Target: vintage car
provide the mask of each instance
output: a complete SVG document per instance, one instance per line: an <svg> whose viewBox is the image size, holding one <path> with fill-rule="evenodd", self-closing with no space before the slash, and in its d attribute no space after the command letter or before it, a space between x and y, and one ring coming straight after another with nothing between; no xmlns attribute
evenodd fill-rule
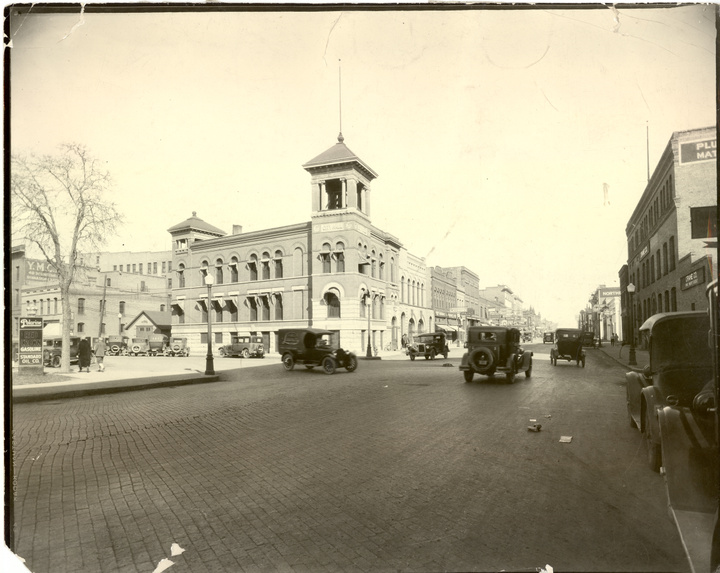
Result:
<svg viewBox="0 0 720 573"><path fill-rule="evenodd" d="M190 348L187 344L187 339L180 337L171 337L171 338L168 344L165 348L165 356L189 356L190 352Z"/></svg>
<svg viewBox="0 0 720 573"><path fill-rule="evenodd" d="M152 356L163 355L166 347L168 339L167 336L160 334L151 334L148 338L148 348L147 355Z"/></svg>
<svg viewBox="0 0 720 573"><path fill-rule="evenodd" d="M543 344L547 343L548 342L552 344L554 341L554 333L552 332L545 332L543 336Z"/></svg>
<svg viewBox="0 0 720 573"><path fill-rule="evenodd" d="M296 364L302 364L309 370L319 365L326 374L333 374L338 367L345 368L349 373L356 370L358 363L356 355L340 348L332 349L330 341L332 332L326 330L313 328L292 328L278 330L279 350L285 371L291 371Z"/></svg>
<svg viewBox="0 0 720 573"><path fill-rule="evenodd" d="M51 337L43 340L43 362L45 366L49 366L57 368L61 366L62 341L62 337ZM78 354L80 337L71 336L70 339L70 364L77 364L78 360Z"/></svg>
<svg viewBox="0 0 720 573"><path fill-rule="evenodd" d="M596 338L593 332L584 332L582 335L582 346L587 347L596 347Z"/></svg>
<svg viewBox="0 0 720 573"><path fill-rule="evenodd" d="M220 356L233 357L240 357L244 358L253 357L264 358L264 348L262 336L258 336L232 335L230 344L220 347L219 352Z"/></svg>
<svg viewBox="0 0 720 573"><path fill-rule="evenodd" d="M468 328L466 345L467 351L463 356L459 368L462 372L466 382L471 382L475 373L492 376L497 372L505 373L507 382L512 383L517 373L524 371L527 378L531 377L533 352L523 350L520 345L520 330L513 328L486 326L473 326Z"/></svg>
<svg viewBox="0 0 720 573"><path fill-rule="evenodd" d="M585 367L586 355L583 349L583 333L580 329L570 328L561 328L556 330L554 345L550 352L550 360L552 365L557 366L558 360L576 361L577 366Z"/></svg>
<svg viewBox="0 0 720 573"><path fill-rule="evenodd" d="M411 360L415 360L416 356L423 356L427 360L434 360L437 355L440 354L447 358L449 353L449 349L446 340L445 332L435 332L433 333L424 333L416 335L412 343L407 346L407 353Z"/></svg>
<svg viewBox="0 0 720 573"><path fill-rule="evenodd" d="M127 354L128 337L120 335L112 335L108 337L106 347L107 345L107 355L116 355Z"/></svg>
<svg viewBox="0 0 720 573"><path fill-rule="evenodd" d="M661 444L661 454L670 512L679 531L692 571L717 571L720 566L720 528L718 524L718 490L720 475L719 467L717 394L720 389L719 355L720 331L718 327L718 280L708 287L710 334L708 341L713 367L712 375L689 405L667 404L659 412L658 416Z"/></svg>
<svg viewBox="0 0 720 573"><path fill-rule="evenodd" d="M130 354L134 356L143 355L147 355L149 351L149 343L147 338L132 338L128 346L129 355Z"/></svg>
<svg viewBox="0 0 720 573"><path fill-rule="evenodd" d="M710 320L707 312L699 311L658 313L649 317L640 328L641 335L647 337L649 362L641 371L634 370L626 374L626 394L629 423L640 430L646 447L648 464L652 470L658 472L662 464L662 446L658 415L667 406L692 409L694 399L712 378L713 372L712 354L708 342L708 333L710 329Z"/></svg>

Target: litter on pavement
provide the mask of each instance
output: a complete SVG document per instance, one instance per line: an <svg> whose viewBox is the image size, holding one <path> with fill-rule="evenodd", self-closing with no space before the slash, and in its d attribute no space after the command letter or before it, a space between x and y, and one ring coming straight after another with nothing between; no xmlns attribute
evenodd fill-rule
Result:
<svg viewBox="0 0 720 573"><path fill-rule="evenodd" d="M572 440L572 436L561 436L561 437L559 441L561 443L570 443Z"/></svg>
<svg viewBox="0 0 720 573"><path fill-rule="evenodd" d="M539 424L534 424L530 426L528 426L528 431L538 432L540 431L542 426Z"/></svg>

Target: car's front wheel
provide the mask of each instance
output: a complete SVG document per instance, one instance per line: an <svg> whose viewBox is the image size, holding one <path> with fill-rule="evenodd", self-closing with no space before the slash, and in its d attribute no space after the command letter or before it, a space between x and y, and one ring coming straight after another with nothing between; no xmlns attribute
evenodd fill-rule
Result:
<svg viewBox="0 0 720 573"><path fill-rule="evenodd" d="M334 359L330 356L325 356L327 357L323 358L321 366L324 373L329 374L333 374L336 369L336 363Z"/></svg>
<svg viewBox="0 0 720 573"><path fill-rule="evenodd" d="M282 362L284 367L286 371L290 371L294 369L295 361L291 353L287 353L282 356Z"/></svg>
<svg viewBox="0 0 720 573"><path fill-rule="evenodd" d="M646 408L644 415L645 428L642 435L646 445L648 464L651 470L659 473L661 465L661 448L660 444L656 443L653 438L651 427L650 408Z"/></svg>
<svg viewBox="0 0 720 573"><path fill-rule="evenodd" d="M410 360L413 361L415 360L415 355L411 353L410 356Z"/></svg>
<svg viewBox="0 0 720 573"><path fill-rule="evenodd" d="M224 348L220 348L219 350L219 354L222 358L223 357L227 356L227 354Z"/></svg>
<svg viewBox="0 0 720 573"><path fill-rule="evenodd" d="M244 348L242 352L242 358L249 358L249 350L246 348Z"/></svg>
<svg viewBox="0 0 720 573"><path fill-rule="evenodd" d="M52 359L52 366L55 368L59 368L61 364L61 357L57 355L54 355Z"/></svg>
<svg viewBox="0 0 720 573"><path fill-rule="evenodd" d="M467 371L463 371L463 376L466 383L472 382L474 376L474 372L471 370L465 370Z"/></svg>
<svg viewBox="0 0 720 573"><path fill-rule="evenodd" d="M346 365L345 367L348 372L352 372L356 370L358 365L358 361L356 357L352 355L347 358Z"/></svg>

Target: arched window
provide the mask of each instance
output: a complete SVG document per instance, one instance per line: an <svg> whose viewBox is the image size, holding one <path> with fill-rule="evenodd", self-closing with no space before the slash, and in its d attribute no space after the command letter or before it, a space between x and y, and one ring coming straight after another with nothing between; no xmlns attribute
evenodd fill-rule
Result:
<svg viewBox="0 0 720 573"><path fill-rule="evenodd" d="M327 306L327 318L340 318L340 301L337 295L337 291L331 290L324 294L324 299Z"/></svg>
<svg viewBox="0 0 720 573"><path fill-rule="evenodd" d="M207 260L203 260L201 263L200 271L201 275L202 283L204 286L204 280L207 275L209 271L209 264Z"/></svg>
<svg viewBox="0 0 720 573"><path fill-rule="evenodd" d="M374 279L376 277L377 267L377 263L376 254L374 250L371 253L371 275Z"/></svg>
<svg viewBox="0 0 720 573"><path fill-rule="evenodd" d="M386 279L385 278L385 265L382 254L380 254L379 257L379 273L378 278L382 280Z"/></svg>
<svg viewBox="0 0 720 573"><path fill-rule="evenodd" d="M77 307L77 311L78 315L83 315L85 312L85 299L83 298L78 298Z"/></svg>
<svg viewBox="0 0 720 573"><path fill-rule="evenodd" d="M338 242L335 247L335 251L334 255L336 262L336 272L341 273L345 272L344 244L342 242Z"/></svg>
<svg viewBox="0 0 720 573"><path fill-rule="evenodd" d="M262 280L268 280L271 278L270 273L270 256L267 251L262 254Z"/></svg>
<svg viewBox="0 0 720 573"><path fill-rule="evenodd" d="M275 253L274 258L275 274L275 278L283 278L283 256L281 250L276 250Z"/></svg>
<svg viewBox="0 0 720 573"><path fill-rule="evenodd" d="M258 281L258 264L257 255L251 255L247 265L249 272L251 281Z"/></svg>
<svg viewBox="0 0 720 573"><path fill-rule="evenodd" d="M165 311L165 304L161 304L160 307L160 311L163 312Z"/></svg>
<svg viewBox="0 0 720 573"><path fill-rule="evenodd" d="M215 284L219 285L223 284L224 280L223 265L223 261L221 258L217 258L215 265Z"/></svg>
<svg viewBox="0 0 720 573"><path fill-rule="evenodd" d="M292 262L293 270L293 276L303 276L305 271L305 262L303 250L299 247L296 247L293 251L293 258Z"/></svg>
<svg viewBox="0 0 720 573"><path fill-rule="evenodd" d="M185 286L185 276L184 274L185 266L182 262L178 266L178 271L177 269L178 277L178 284L179 288L184 288Z"/></svg>
<svg viewBox="0 0 720 573"><path fill-rule="evenodd" d="M80 334L84 333L84 328L85 324L82 322L78 322L77 325L77 333Z"/></svg>
<svg viewBox="0 0 720 573"><path fill-rule="evenodd" d="M324 243L322 246L322 251L320 254L320 258L322 265L322 273L331 273L331 248L329 243Z"/></svg>
<svg viewBox="0 0 720 573"><path fill-rule="evenodd" d="M125 313L125 305L126 305L125 301L119 301L119 309L118 311L119 313L124 315Z"/></svg>
<svg viewBox="0 0 720 573"><path fill-rule="evenodd" d="M238 258L235 256L233 256L229 264L230 272L230 282L234 283L238 281Z"/></svg>

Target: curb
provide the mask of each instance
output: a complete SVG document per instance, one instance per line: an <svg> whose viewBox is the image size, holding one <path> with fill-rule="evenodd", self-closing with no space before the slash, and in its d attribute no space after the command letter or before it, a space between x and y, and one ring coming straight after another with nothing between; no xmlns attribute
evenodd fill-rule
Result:
<svg viewBox="0 0 720 573"><path fill-rule="evenodd" d="M221 375L216 373L215 375L193 374L163 376L130 380L126 379L102 382L96 384L80 383L75 383L60 387L45 388L28 386L15 387L12 391L12 404L72 398L95 395L108 394L162 387L209 383L221 381Z"/></svg>

